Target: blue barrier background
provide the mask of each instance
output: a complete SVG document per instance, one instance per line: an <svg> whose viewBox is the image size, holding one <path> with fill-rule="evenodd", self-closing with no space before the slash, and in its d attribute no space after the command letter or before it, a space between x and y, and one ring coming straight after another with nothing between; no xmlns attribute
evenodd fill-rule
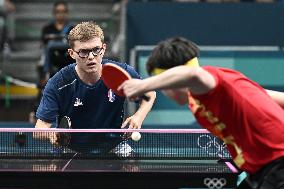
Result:
<svg viewBox="0 0 284 189"><path fill-rule="evenodd" d="M200 45L267 45L284 46L284 4L282 3L204 3L189 3L167 2L133 2L129 1L127 8L127 49L129 50L138 45L151 45L155 44L159 41L169 37L180 35L188 38Z"/></svg>

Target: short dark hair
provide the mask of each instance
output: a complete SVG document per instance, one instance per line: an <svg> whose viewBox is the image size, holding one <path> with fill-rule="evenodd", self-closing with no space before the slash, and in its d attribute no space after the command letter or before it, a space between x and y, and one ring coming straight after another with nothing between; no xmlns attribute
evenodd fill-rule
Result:
<svg viewBox="0 0 284 189"><path fill-rule="evenodd" d="M65 6L67 13L68 11L68 5L66 1L60 0L59 1L55 1L53 5L53 12L54 12L57 6L62 4L63 5Z"/></svg>
<svg viewBox="0 0 284 189"><path fill-rule="evenodd" d="M161 68L168 69L177 66L185 64L188 61L194 58L199 56L199 49L195 43L185 38L181 37L173 37L160 42L153 50L151 53L146 65L148 74L149 73L150 75L154 69L157 68Z"/></svg>

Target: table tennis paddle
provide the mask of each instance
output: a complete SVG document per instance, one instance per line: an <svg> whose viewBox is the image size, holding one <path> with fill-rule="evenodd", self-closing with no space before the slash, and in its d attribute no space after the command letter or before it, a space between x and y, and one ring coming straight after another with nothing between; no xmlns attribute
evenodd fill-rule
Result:
<svg viewBox="0 0 284 189"><path fill-rule="evenodd" d="M117 89L123 82L132 78L129 73L119 66L113 63L107 63L103 65L102 72L102 79L106 86L110 89L114 91L114 93L115 93L120 96L125 96L124 92L121 90L118 91ZM149 101L149 97L145 95L143 95L139 98L145 99L143 100Z"/></svg>
<svg viewBox="0 0 284 189"><path fill-rule="evenodd" d="M55 143L57 146L66 147L69 145L71 138L71 134L67 132L60 132L56 133L56 141ZM69 117L67 116L63 116L65 117L61 118L60 122L57 127L57 128L66 129L71 129L71 121Z"/></svg>

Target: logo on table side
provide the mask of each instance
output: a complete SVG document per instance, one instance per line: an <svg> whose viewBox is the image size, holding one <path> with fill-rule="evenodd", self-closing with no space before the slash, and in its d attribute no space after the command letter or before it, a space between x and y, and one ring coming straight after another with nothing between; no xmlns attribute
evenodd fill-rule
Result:
<svg viewBox="0 0 284 189"><path fill-rule="evenodd" d="M204 181L204 185L205 185L210 189L221 189L227 184L227 180L224 178L205 178Z"/></svg>
<svg viewBox="0 0 284 189"><path fill-rule="evenodd" d="M78 98L76 98L74 105L75 107L82 106L83 106L83 105L82 101Z"/></svg>

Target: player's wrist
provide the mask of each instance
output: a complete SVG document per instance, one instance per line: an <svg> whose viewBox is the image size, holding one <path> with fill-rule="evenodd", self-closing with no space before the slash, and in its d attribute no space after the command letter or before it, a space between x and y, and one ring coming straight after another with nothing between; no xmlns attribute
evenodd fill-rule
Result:
<svg viewBox="0 0 284 189"><path fill-rule="evenodd" d="M143 83L142 81L140 87L141 92L145 93L153 90L153 84L151 80L152 79L145 79L144 81L143 79Z"/></svg>

